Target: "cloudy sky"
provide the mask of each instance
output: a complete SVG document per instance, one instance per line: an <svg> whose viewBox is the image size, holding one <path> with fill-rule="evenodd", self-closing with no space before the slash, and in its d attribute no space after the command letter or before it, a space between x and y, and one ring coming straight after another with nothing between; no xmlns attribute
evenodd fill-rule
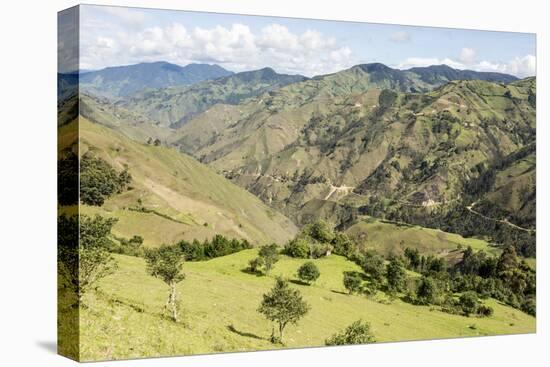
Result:
<svg viewBox="0 0 550 367"><path fill-rule="evenodd" d="M535 35L522 33L498 32L358 23L205 13L81 5L80 24L80 69L97 69L105 67L151 61L166 61L182 65L190 63L216 63L229 70L236 71L251 70L269 66L279 72L311 76L338 71L360 63L381 62L389 66L403 69L415 66L446 64L453 68L503 72L522 77L535 75Z"/></svg>

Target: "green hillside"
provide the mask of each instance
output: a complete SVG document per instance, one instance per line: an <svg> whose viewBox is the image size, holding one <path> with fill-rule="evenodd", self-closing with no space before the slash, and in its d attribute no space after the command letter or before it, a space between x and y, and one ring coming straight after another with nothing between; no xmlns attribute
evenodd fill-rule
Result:
<svg viewBox="0 0 550 367"><path fill-rule="evenodd" d="M390 217L404 212L424 215L437 209L447 208L464 196L464 185L480 173L473 170L480 164L491 164L531 143L535 137L535 111L531 100L534 95L535 80L531 78L506 85L477 80L451 82L433 91L425 93L394 93L388 90L373 89L357 93L351 94L364 78L351 79L352 69L329 76L294 84L236 106L215 106L183 126L171 139L178 146L212 167L299 223L308 217L308 203L317 200L328 200L355 207L372 215ZM394 89L392 78L377 80L374 89L383 83ZM308 100L308 85L316 96Z"/></svg>
<svg viewBox="0 0 550 367"><path fill-rule="evenodd" d="M266 206L251 194L240 188L193 159L169 148L149 145L133 141L121 134L104 126L92 123L81 116L80 123L81 154L88 152L104 160L118 171L127 168L132 177L131 189L110 198L101 207L81 206L82 213L99 213L120 219L113 230L116 235L128 238L134 235L142 235L146 245L158 246L162 243L171 243L180 239L202 239L209 238L218 233L237 238L244 238L255 244L261 244L273 241L284 241L293 236L297 229L288 219Z"/></svg>
<svg viewBox="0 0 550 367"><path fill-rule="evenodd" d="M98 291L87 295L84 301L88 306L81 310L81 360L130 358L268 349L283 347L268 342L272 325L256 312L262 295L272 287L275 275L282 274L291 278L303 260L284 258L277 263L271 277L258 277L241 271L255 255L256 250L248 250L210 261L185 264L186 279L178 285L182 306L182 320L176 324L161 315L167 290L161 281L146 275L143 261L138 258L116 255L119 268L116 273L101 281ZM370 322L377 342L413 340L503 334L531 333L535 331L535 318L491 300L484 301L495 309L491 317L480 318L451 315L426 306L414 306L397 299L390 303L381 295L371 298L345 294L342 284L342 271L358 269L355 264L335 255L315 261L321 271L321 277L314 286L291 285L300 290L312 309L298 325L288 327L285 347L322 346L327 338L359 318Z"/></svg>
<svg viewBox="0 0 550 367"><path fill-rule="evenodd" d="M446 258L451 262L455 262L461 258L463 249L470 247L477 251L482 250L493 255L499 255L500 249L489 245L485 240L473 238L464 238L457 234L449 233L435 229L425 228L420 226L374 219L369 217L364 217L347 229L346 233L367 249L373 249L380 253L387 255L393 254L397 255L401 255L407 247L417 249L423 254L431 254Z"/></svg>
<svg viewBox="0 0 550 367"><path fill-rule="evenodd" d="M159 122L163 126L180 126L189 120L217 103L236 104L243 100L292 83L303 81L305 76L280 74L269 68L244 72L192 85L145 91L126 98L121 104L128 109L139 113Z"/></svg>

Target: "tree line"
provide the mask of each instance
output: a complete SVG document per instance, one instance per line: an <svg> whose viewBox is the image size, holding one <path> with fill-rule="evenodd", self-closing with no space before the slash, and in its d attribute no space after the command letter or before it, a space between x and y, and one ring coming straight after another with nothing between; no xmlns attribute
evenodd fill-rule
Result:
<svg viewBox="0 0 550 367"><path fill-rule="evenodd" d="M361 266L361 271L343 273L343 285L350 295L359 294L370 296L380 291L394 297L401 296L404 301L420 305L438 305L442 311L469 316L487 317L494 311L483 303L484 298L493 297L532 315L536 314L534 273L518 257L513 246L506 247L499 257L490 257L482 251L475 252L470 248L464 249L461 261L453 265L439 257L422 255L415 249L407 248L403 255L392 255L386 258L371 250L363 251L344 234L332 231L328 225L322 221L309 224L281 250L275 243L259 248L258 257L250 262L248 270L267 275L279 259L281 253L296 257L311 259L333 253L344 256ZM111 253L115 242L138 247L143 241L138 235L124 241L112 240L111 229L116 222L115 218L61 215L58 220L59 232L59 274L64 279L63 286L71 289L77 295L79 303L88 291L96 288L99 280L116 271L117 264ZM224 255L250 247L247 241L230 240L218 234L210 241L181 242L142 250L148 274L163 281L168 289L166 306L174 323L179 321L180 310L177 284L185 279L184 264L186 260L195 261ZM303 298L299 290L291 287L288 280L278 277L273 288L263 296L257 311L275 324L270 340L274 343L283 343L284 332L288 325L295 324L309 312L311 307ZM368 323L358 320L340 332L326 339L326 345L333 345L371 342L375 340ZM314 262L308 259L297 270L297 277L306 284L312 285L321 274ZM308 242L308 246L299 247L300 251L295 251L297 240ZM420 277L408 277L407 270L419 273ZM198 246L205 247L197 252Z"/></svg>

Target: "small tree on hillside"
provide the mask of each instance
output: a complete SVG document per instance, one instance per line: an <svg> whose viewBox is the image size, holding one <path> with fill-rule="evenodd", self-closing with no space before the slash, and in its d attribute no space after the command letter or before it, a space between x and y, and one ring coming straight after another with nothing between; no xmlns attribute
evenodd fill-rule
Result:
<svg viewBox="0 0 550 367"><path fill-rule="evenodd" d="M264 264L263 260L261 257L257 257L255 258L250 260L248 270L253 273L258 273L260 272L262 267Z"/></svg>
<svg viewBox="0 0 550 367"><path fill-rule="evenodd" d="M298 276L301 280L306 282L310 284L314 282L319 278L320 274L320 272L318 268L313 262L309 261L303 264L298 270Z"/></svg>
<svg viewBox="0 0 550 367"><path fill-rule="evenodd" d="M276 244L272 244L270 245L264 246L260 249L259 253L259 257L263 260L263 264L267 275L273 266L279 259L279 252L278 248Z"/></svg>
<svg viewBox="0 0 550 367"><path fill-rule="evenodd" d="M498 276L505 280L512 279L514 271L518 266L519 262L517 256L516 250L515 250L514 246L509 245L504 248L502 253L499 258L497 265L497 272Z"/></svg>
<svg viewBox="0 0 550 367"><path fill-rule="evenodd" d="M344 275L343 282L344 286L348 291L350 295L352 294L360 291L362 283L362 278L360 273L354 272L344 272L343 275Z"/></svg>
<svg viewBox="0 0 550 367"><path fill-rule="evenodd" d="M427 277L423 276L418 286L416 294L417 299L418 303L426 305L431 304L435 302L438 290L437 291L437 286L435 282L431 277Z"/></svg>
<svg viewBox="0 0 550 367"><path fill-rule="evenodd" d="M271 339L272 343L283 342L283 333L286 326L290 323L295 324L309 311L310 307L302 298L302 296L298 290L290 288L288 282L281 278L277 278L276 283L269 293L263 295L263 299L257 311L263 314L268 320L278 323L279 334L277 337L273 329Z"/></svg>
<svg viewBox="0 0 550 367"><path fill-rule="evenodd" d="M363 262L363 268L365 272L370 276L372 287L377 288L382 284L384 277L385 270L384 259L374 251L368 251L365 255Z"/></svg>
<svg viewBox="0 0 550 367"><path fill-rule="evenodd" d="M389 293L394 294L402 291L405 289L406 277L406 272L403 263L399 257L393 256L390 259L386 269L386 276L388 284L388 289Z"/></svg>
<svg viewBox="0 0 550 367"><path fill-rule="evenodd" d="M330 346L340 345L344 345L363 344L372 343L376 341L370 330L370 324L366 322L362 323L362 319L354 322L350 325L343 331L332 336L325 341L325 345Z"/></svg>
<svg viewBox="0 0 550 367"><path fill-rule="evenodd" d="M146 252L145 257L147 265L147 271L152 276L160 279L166 283L170 288L167 304L171 309L171 314L173 321L178 321L178 310L176 285L183 280L186 276L182 273L182 269L184 261L184 255L179 246L175 245L173 246L163 245L160 247L155 249L151 249Z"/></svg>

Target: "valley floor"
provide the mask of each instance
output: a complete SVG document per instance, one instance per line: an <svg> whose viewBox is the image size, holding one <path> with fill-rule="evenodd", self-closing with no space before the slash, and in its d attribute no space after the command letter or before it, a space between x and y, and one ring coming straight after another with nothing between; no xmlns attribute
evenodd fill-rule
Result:
<svg viewBox="0 0 550 367"><path fill-rule="evenodd" d="M115 254L119 267L116 273L102 280L97 291L87 294L84 299L85 306L80 309L81 360L99 360L273 349L284 347L268 341L273 326L256 311L264 294L273 286L275 276L282 275L295 280L296 269L306 260L282 257L268 276L258 276L244 272L249 260L258 255L255 248L227 256L203 262L187 262L184 267L187 278L177 286L181 302L181 320L177 323L170 321L163 311L168 293L167 286L159 280L147 275L143 259ZM323 346L325 339L359 319L370 322L377 342L382 342L508 334L529 333L535 332L536 325L535 318L491 299L484 302L494 308L494 315L486 318L466 317L444 313L429 307L410 305L398 299L391 302L381 294L371 299L361 296L345 294L342 271L359 270L358 266L342 257L332 255L326 258L314 260L322 275L313 286L308 286L295 282L290 286L298 288L311 307L310 312L296 325L290 325L285 332L285 346L290 348Z"/></svg>

